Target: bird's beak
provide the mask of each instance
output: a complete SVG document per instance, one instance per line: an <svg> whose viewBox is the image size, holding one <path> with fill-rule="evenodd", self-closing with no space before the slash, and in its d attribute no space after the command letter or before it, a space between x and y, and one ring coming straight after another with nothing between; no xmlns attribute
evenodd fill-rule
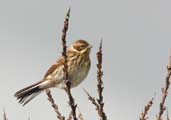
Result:
<svg viewBox="0 0 171 120"><path fill-rule="evenodd" d="M94 46L91 45L89 45L88 48L90 49Z"/></svg>

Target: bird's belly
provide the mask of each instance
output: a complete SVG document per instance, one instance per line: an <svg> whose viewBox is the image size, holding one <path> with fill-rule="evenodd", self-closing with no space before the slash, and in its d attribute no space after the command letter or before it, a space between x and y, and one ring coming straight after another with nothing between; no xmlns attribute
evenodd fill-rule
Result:
<svg viewBox="0 0 171 120"><path fill-rule="evenodd" d="M71 88L75 87L81 83L86 77L88 73L89 69L77 69L69 73L68 77L71 83ZM59 84L56 84L56 87L63 89L66 88L66 85L63 79Z"/></svg>
<svg viewBox="0 0 171 120"><path fill-rule="evenodd" d="M71 68L73 69L68 69L68 78L71 83L71 88L75 87L81 83L87 76L90 68L90 62L85 63L83 66L78 66L74 65L74 67L69 67ZM65 76L64 75L63 70L59 70L54 73L57 73L52 76L51 77L50 79L54 81L56 81L55 87L61 88L64 89L66 88L65 80Z"/></svg>
<svg viewBox="0 0 171 120"><path fill-rule="evenodd" d="M75 71L75 74L72 74L70 78L72 79L70 79L71 81L71 87L75 87L81 83L86 77L88 73L88 70L84 70L86 69L82 70L79 69Z"/></svg>

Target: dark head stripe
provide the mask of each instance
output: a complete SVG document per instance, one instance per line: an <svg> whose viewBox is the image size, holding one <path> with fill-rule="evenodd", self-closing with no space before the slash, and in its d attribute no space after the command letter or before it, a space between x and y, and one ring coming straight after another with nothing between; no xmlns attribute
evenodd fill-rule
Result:
<svg viewBox="0 0 171 120"><path fill-rule="evenodd" d="M89 45L88 42L87 42L84 40L79 40L74 43L80 43L84 44Z"/></svg>

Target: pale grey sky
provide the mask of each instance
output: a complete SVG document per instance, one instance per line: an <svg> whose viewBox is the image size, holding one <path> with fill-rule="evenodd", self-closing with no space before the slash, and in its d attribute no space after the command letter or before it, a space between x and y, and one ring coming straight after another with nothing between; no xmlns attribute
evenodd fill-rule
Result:
<svg viewBox="0 0 171 120"><path fill-rule="evenodd" d="M40 80L44 75L49 67L61 53L61 36L64 17L69 6L71 6L71 14L69 30L67 37L68 45L80 38L88 40L93 46L91 54L92 64L91 70L86 80L78 87L73 89L73 94L85 119L97 119L97 115L93 105L88 101L86 96L81 87L86 88L93 95L97 95L96 90L96 55L101 37L103 37L103 49L104 53L103 64L103 68L104 74L103 78L105 87L104 91L105 111L109 120L137 120L147 101L156 93L154 104L149 114L149 118L154 119L159 107L158 105L161 98L161 89L163 86L166 73L166 65L168 62L171 46L171 0L107 0L72 0L72 2L68 0L0 0L0 52L1 58L0 67L1 74L0 95L1 93L0 107L2 112L5 107L9 120L27 120L29 116L33 120L43 120L56 119L56 115L50 105L45 94L41 94L25 107L20 106L12 95L18 90ZM63 115L69 114L69 108L67 103L68 99L64 91L56 88L51 91ZM166 103L171 112L171 94L168 95Z"/></svg>

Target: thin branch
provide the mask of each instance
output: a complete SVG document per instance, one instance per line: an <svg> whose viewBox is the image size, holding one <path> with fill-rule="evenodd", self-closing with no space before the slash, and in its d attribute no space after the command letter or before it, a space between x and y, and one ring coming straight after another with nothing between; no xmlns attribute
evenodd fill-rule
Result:
<svg viewBox="0 0 171 120"><path fill-rule="evenodd" d="M169 78L170 80L171 72L171 55L169 59L169 64L167 66L167 72L165 80L165 86L166 87L162 88L162 99L159 106L159 112L157 116L157 120L161 120L163 118L161 118L163 113L165 110L166 109L164 105L165 103L166 98L168 93L168 89L170 84Z"/></svg>
<svg viewBox="0 0 171 120"><path fill-rule="evenodd" d="M69 98L69 104L71 108L73 117L74 120L77 120L76 113L76 109L77 105L76 105L73 97L71 93L70 86L71 84L68 78L68 70L67 59L66 50L67 52L66 39L66 34L68 29L69 21L70 13L70 9L69 9L64 21L64 27L62 33L62 44L63 48L62 55L64 58L64 69L63 69L65 76L66 89L65 90Z"/></svg>
<svg viewBox="0 0 171 120"><path fill-rule="evenodd" d="M4 114L3 116L4 120L8 120L7 117L5 110L6 109L3 110Z"/></svg>
<svg viewBox="0 0 171 120"><path fill-rule="evenodd" d="M82 115L83 114L79 113L78 117L80 120L84 120Z"/></svg>
<svg viewBox="0 0 171 120"><path fill-rule="evenodd" d="M96 108L96 109L98 112L99 114L100 110L99 107L100 109L100 107L96 101L94 97L92 97L83 87L84 92L87 94L88 98Z"/></svg>
<svg viewBox="0 0 171 120"><path fill-rule="evenodd" d="M99 114L101 118L101 120L107 120L106 113L105 115L104 109L103 94L102 95L103 91L103 88L104 90L102 78L103 73L101 69L102 69L102 41L101 39L99 50L97 53L97 61L98 59L97 68L98 68L97 73L97 79L98 85L97 83L98 92L98 96L99 98L97 100L100 107L100 113Z"/></svg>
<svg viewBox="0 0 171 120"><path fill-rule="evenodd" d="M71 111L67 119L68 120L72 120L72 111Z"/></svg>
<svg viewBox="0 0 171 120"><path fill-rule="evenodd" d="M97 86L98 94L98 98L96 99L89 94L84 88L84 90L88 97L88 98L96 108L97 111L100 118L100 120L107 120L107 117L105 113L103 108L104 106L103 98L103 94L102 93L104 88L103 85L102 77L103 73L101 69L102 69L102 41L101 39L99 50L97 53L97 61L98 59L97 67L98 71L97 69L97 83L98 81Z"/></svg>
<svg viewBox="0 0 171 120"><path fill-rule="evenodd" d="M47 88L46 93L48 97L48 101L49 100L53 108L57 115L57 118L60 120L65 120L65 117L61 115L61 113L59 111L58 107L55 103L53 98L49 89L48 90Z"/></svg>
<svg viewBox="0 0 171 120"><path fill-rule="evenodd" d="M149 101L148 101L147 105L144 107L144 111L141 113L140 120L147 120L149 118L147 117L146 117L148 113L148 112L151 107L153 103L154 97Z"/></svg>
<svg viewBox="0 0 171 120"><path fill-rule="evenodd" d="M78 119L79 117L80 120L84 120L83 117L82 113L81 113L79 109Z"/></svg>

